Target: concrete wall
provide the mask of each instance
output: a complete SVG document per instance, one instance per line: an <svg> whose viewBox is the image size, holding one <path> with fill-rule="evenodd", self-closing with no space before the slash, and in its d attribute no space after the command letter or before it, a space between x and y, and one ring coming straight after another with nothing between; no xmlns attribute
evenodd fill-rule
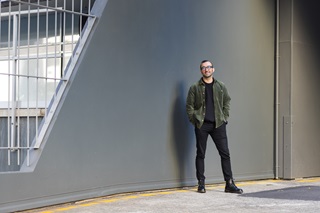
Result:
<svg viewBox="0 0 320 213"><path fill-rule="evenodd" d="M308 0L305 2L295 0L294 3L294 24L293 39L294 43L293 50L293 76L292 80L293 88L292 92L294 95L292 106L293 120L293 173L294 177L307 177L320 175L320 167L318 164L320 161L319 149L320 151L320 98L319 93L320 89L319 54L320 45L319 44L320 32L318 27L313 27L318 25L320 18L319 10L320 6L320 2Z"/></svg>
<svg viewBox="0 0 320 213"><path fill-rule="evenodd" d="M229 141L234 177L238 180L268 178L273 177L274 76L274 65L275 5L273 1L265 0L129 0L109 0L107 4L103 1L95 1L100 4L95 13L99 16L99 21L77 67L48 138L43 147L33 153L32 165L21 173L0 174L0 191L3 192L0 197L0 208L3 212L128 191L173 187L196 184L194 163L195 153L195 139L192 126L188 123L185 111L185 100L189 86L200 78L199 64L202 59L212 59L216 68L215 77L225 82L231 96L231 115L228 126ZM207 183L223 182L219 156L210 138L207 152L206 165ZM99 8L104 11L99 14Z"/></svg>
<svg viewBox="0 0 320 213"><path fill-rule="evenodd" d="M279 93L280 95L279 132L279 172L279 176L288 179L301 177L320 176L320 168L318 164L320 157L318 153L320 149L319 136L320 138L320 126L319 122L320 110L320 98L318 92L320 88L319 82L320 78L319 67L319 41L320 33L318 28L316 27L320 19L318 11L320 4L315 1L284 0L280 2L280 83Z"/></svg>

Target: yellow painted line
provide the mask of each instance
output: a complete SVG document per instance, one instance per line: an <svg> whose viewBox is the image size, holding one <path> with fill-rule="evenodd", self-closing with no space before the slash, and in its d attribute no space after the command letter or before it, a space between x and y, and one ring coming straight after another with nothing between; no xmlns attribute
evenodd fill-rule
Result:
<svg viewBox="0 0 320 213"><path fill-rule="evenodd" d="M132 196L128 196L121 198L125 200L134 199L138 198L139 196L134 195Z"/></svg>
<svg viewBox="0 0 320 213"><path fill-rule="evenodd" d="M162 195L166 195L174 193L173 191L167 191L163 192L159 192L155 194Z"/></svg>
<svg viewBox="0 0 320 213"><path fill-rule="evenodd" d="M146 194L141 194L141 196L145 197L154 196L157 194L155 193L148 193Z"/></svg>
<svg viewBox="0 0 320 213"><path fill-rule="evenodd" d="M178 190L174 192L181 193L183 193L191 191L189 190Z"/></svg>
<svg viewBox="0 0 320 213"><path fill-rule="evenodd" d="M59 212L64 211L65 211L77 208L76 206L69 206L71 207L66 207L57 209L56 211L61 211Z"/></svg>
<svg viewBox="0 0 320 213"><path fill-rule="evenodd" d="M91 202L89 203L81 204L78 206L86 207L96 205L100 203L98 202Z"/></svg>
<svg viewBox="0 0 320 213"><path fill-rule="evenodd" d="M209 189L214 189L223 188L226 186L206 186L207 191ZM237 183L237 185L238 185L238 184Z"/></svg>
<svg viewBox="0 0 320 213"><path fill-rule="evenodd" d="M320 182L320 178L307 178L305 179L297 180L297 182L307 183L312 182Z"/></svg>
<svg viewBox="0 0 320 213"><path fill-rule="evenodd" d="M238 186L242 186L257 185L257 184L261 185L270 183L272 181L259 181L261 182L257 181L251 181L249 182L240 182L235 184Z"/></svg>
<svg viewBox="0 0 320 213"><path fill-rule="evenodd" d="M98 201L93 201L81 204L76 204L73 206L61 208L54 209L50 211L44 211L39 213L53 213L67 211L67 210L96 205L103 203L112 203L114 202L127 200L140 198L145 197L150 197L160 195L167 195L177 193L188 192L197 190L197 186L193 187L191 187L187 189L179 189L164 191L157 191L149 193L149 192L138 194L139 195L120 196L116 198L110 198L102 199ZM284 182L284 180L277 180L271 179L269 180L265 180L238 182L237 183L238 186L243 186L267 184L280 182ZM294 180L292 181L301 182L306 182L304 183L313 182L320 182L320 178L310 178L308 179ZM212 189L223 188L226 186L223 184L214 184L212 185L207 185L206 189Z"/></svg>
<svg viewBox="0 0 320 213"><path fill-rule="evenodd" d="M115 202L120 200L118 199L106 199L108 200L103 200L99 202L106 203L110 203Z"/></svg>

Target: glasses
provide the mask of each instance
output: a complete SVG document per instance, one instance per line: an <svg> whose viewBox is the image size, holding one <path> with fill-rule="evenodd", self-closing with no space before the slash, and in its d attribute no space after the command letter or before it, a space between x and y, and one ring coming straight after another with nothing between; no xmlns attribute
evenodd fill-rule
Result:
<svg viewBox="0 0 320 213"><path fill-rule="evenodd" d="M212 69L214 67L212 66L205 66L207 67L203 66L202 65L201 70Z"/></svg>

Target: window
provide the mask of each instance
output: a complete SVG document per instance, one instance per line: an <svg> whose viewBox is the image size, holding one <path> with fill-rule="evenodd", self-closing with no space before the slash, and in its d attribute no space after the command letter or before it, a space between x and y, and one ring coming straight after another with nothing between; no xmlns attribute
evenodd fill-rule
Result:
<svg viewBox="0 0 320 213"><path fill-rule="evenodd" d="M1 14L0 63L0 108L10 108L14 105L20 108L46 108L53 95L58 83L62 79L62 74L71 56L75 45L79 38L80 25L79 27L79 17L75 19L74 15L55 11L50 11L47 9L38 9L25 13L21 12L17 13L12 12Z"/></svg>
<svg viewBox="0 0 320 213"><path fill-rule="evenodd" d="M69 79L79 58L80 53L97 18L89 13L95 0L32 0L6 1L0 0L1 9L0 14L0 124L0 171L15 171L19 170L21 163L26 162L26 166L30 166L30 150L39 148L42 142L67 85Z"/></svg>

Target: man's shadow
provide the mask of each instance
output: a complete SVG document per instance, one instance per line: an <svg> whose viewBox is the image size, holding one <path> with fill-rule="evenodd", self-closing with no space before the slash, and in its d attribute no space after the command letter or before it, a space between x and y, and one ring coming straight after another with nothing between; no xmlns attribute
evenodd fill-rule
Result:
<svg viewBox="0 0 320 213"><path fill-rule="evenodd" d="M192 126L188 119L186 112L186 88L183 82L181 82L176 86L173 98L173 108L171 117L172 121L171 125L172 131L171 139L173 139L172 144L174 151L177 170L178 168L177 174L180 182L180 186L184 186L194 184L195 176L194 168L195 166L195 142L194 131Z"/></svg>

